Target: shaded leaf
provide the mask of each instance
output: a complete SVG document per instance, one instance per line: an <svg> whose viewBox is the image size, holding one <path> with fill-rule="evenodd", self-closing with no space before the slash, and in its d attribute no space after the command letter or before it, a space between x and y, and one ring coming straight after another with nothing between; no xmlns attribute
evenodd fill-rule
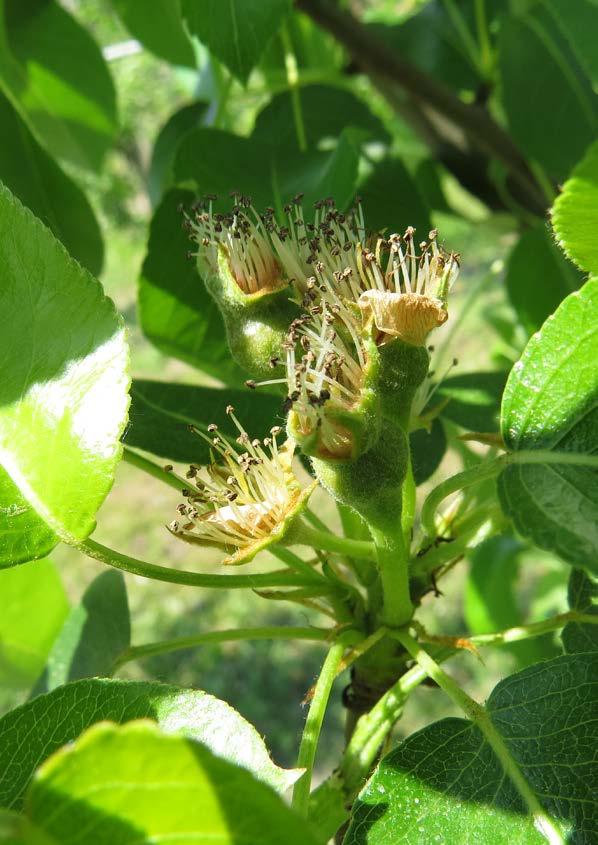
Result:
<svg viewBox="0 0 598 845"><path fill-rule="evenodd" d="M598 615L598 580L582 570L578 569L573 569L570 576L568 588L568 599L570 608L586 614ZM569 622L562 631L562 640L566 653L589 652L598 652L598 624L593 624Z"/></svg>
<svg viewBox="0 0 598 845"><path fill-rule="evenodd" d="M363 130L363 140L377 139L388 143L389 136L381 121L370 110L365 103L349 91L327 85L307 85L301 87L299 91L306 140L308 147L317 147L319 142L329 139L337 139L346 128L350 127ZM273 97L270 101L257 115L252 136L253 140L279 150L284 148L298 152L298 144L293 112L292 95L287 91Z"/></svg>
<svg viewBox="0 0 598 845"><path fill-rule="evenodd" d="M3 132L0 148L0 179L54 234L63 244L72 256L93 273L97 274L101 271L103 256L103 245L100 229L86 196L45 151L38 143L9 101L0 92L0 123Z"/></svg>
<svg viewBox="0 0 598 845"><path fill-rule="evenodd" d="M442 410L441 416L470 431L491 432L498 430L501 398L507 378L507 373L503 371L480 372L466 373L444 379L434 396L434 401L441 399L451 399Z"/></svg>
<svg viewBox="0 0 598 845"><path fill-rule="evenodd" d="M369 28L399 55L409 59L421 70L437 78L445 84L457 89L475 89L480 81L480 76L471 59L459 33L454 28L453 21L444 3L437 0L427 3L419 13L410 17L403 23L391 25L370 24ZM460 12L464 11L468 4L460 3Z"/></svg>
<svg viewBox="0 0 598 845"><path fill-rule="evenodd" d="M598 132L598 100L569 45L552 18L540 4L521 17L507 17L502 24L499 41L499 59L502 99L510 131L525 153L539 162L553 181L563 180Z"/></svg>
<svg viewBox="0 0 598 845"><path fill-rule="evenodd" d="M243 375L230 356L223 322L215 302L210 296L197 272L194 262L186 258L191 245L187 234L181 227L182 218L178 210L180 204L189 208L195 196L191 191L169 190L156 210L151 224L147 253L138 283L139 315L143 332L159 349L189 363L227 383L242 383Z"/></svg>
<svg viewBox="0 0 598 845"><path fill-rule="evenodd" d="M221 205L214 206L223 210L230 208L229 194L234 190L250 196L255 207L260 211L267 206L275 206L280 213L283 205L299 193L305 194L303 205L308 214L311 203L323 197L332 196L339 207L345 208L353 197L357 178L358 153L352 129L342 131L336 149L328 152L314 150L289 156L287 149L281 148L275 154L258 139L241 137L218 129L201 128L187 134L182 141L177 153L174 169L175 180L186 185L192 181L199 194L213 193L225 198Z"/></svg>
<svg viewBox="0 0 598 845"><path fill-rule="evenodd" d="M0 591L2 612L0 616L0 683L4 688L17 689L27 689L39 675L42 670L53 642L63 623L68 611L68 600L58 573L51 561L45 559L23 566L0 570Z"/></svg>
<svg viewBox="0 0 598 845"><path fill-rule="evenodd" d="M153 0L151 8L132 0L111 0L114 6L132 36L137 39L149 50L157 56L173 64L196 68L195 52L191 40L182 20L180 0Z"/></svg>
<svg viewBox="0 0 598 845"><path fill-rule="evenodd" d="M282 398L261 391L253 393L248 390L221 389L137 379L133 383L131 394L130 424L123 439L126 444L169 460L186 463L208 463L210 459L210 450L206 442L188 429L188 425L192 424L205 431L210 423L216 423L223 433L236 433L226 412L226 406L232 404L238 417L253 437L265 437L273 425L284 424L284 417L282 413Z"/></svg>
<svg viewBox="0 0 598 845"><path fill-rule="evenodd" d="M596 242L595 233L598 222L598 143L594 143L589 149L585 157L575 168L563 187L563 191L554 204L552 215L552 224L559 244L570 258L582 269L592 273L598 273L598 246Z"/></svg>
<svg viewBox="0 0 598 845"><path fill-rule="evenodd" d="M84 678L110 676L117 658L130 644L130 625L128 601L124 578L121 572L109 570L98 575L87 588L79 604L71 610L49 654L45 670L35 687L32 695L38 695L52 690L68 682Z"/></svg>
<svg viewBox="0 0 598 845"><path fill-rule="evenodd" d="M190 29L211 52L218 59L242 82L246 82L251 71L257 63L267 44L277 32L285 17L291 8L291 0L228 0L227 4L219 0L182 0L183 11Z"/></svg>
<svg viewBox="0 0 598 845"><path fill-rule="evenodd" d="M474 634L491 633L519 625L523 620L518 600L520 596L518 578L521 566L519 556L523 546L510 535L490 537L474 549L468 556L470 560L470 569L464 593L464 616L470 632ZM555 654L551 634L543 638L535 638L501 646L501 650L509 651L516 657L519 665L523 667L541 659Z"/></svg>
<svg viewBox="0 0 598 845"><path fill-rule="evenodd" d="M112 143L117 128L116 97L111 77L98 45L85 29L55 0L3 0L5 15L0 14L0 80L5 90L41 141L53 155L84 167L99 168L105 152ZM57 45L68 45L68 49L56 49Z"/></svg>
<svg viewBox="0 0 598 845"><path fill-rule="evenodd" d="M352 824L345 841L346 845L395 845L400 841L405 843L440 842L478 842L496 845L539 845L546 842L494 751L474 724L464 719L450 718L437 722L410 736L382 760L356 802ZM594 719L598 700L598 661L567 655L537 664L503 680L495 687L486 704L489 717L528 786L548 815L569 832L568 841L590 844L598 820L595 800L596 778L594 751L598 737L598 722Z"/></svg>
<svg viewBox="0 0 598 845"><path fill-rule="evenodd" d="M447 448L447 440L443 425L439 419L435 419L429 432L424 429L419 429L413 432L409 436L414 479L418 486L426 481L436 470L440 464Z"/></svg>
<svg viewBox="0 0 598 845"><path fill-rule="evenodd" d="M256 729L226 703L206 693L157 683L94 679L77 681L40 696L10 712L0 719L0 806L21 809L23 795L36 769L52 754L64 745L73 741L90 726L104 720L122 723L141 718L155 720L164 732L181 734L203 743L216 754L250 770L259 778L281 792L297 779L297 771L281 769L272 762Z"/></svg>
<svg viewBox="0 0 598 845"><path fill-rule="evenodd" d="M519 362L514 365L504 392L501 415L502 434L507 448L513 452L538 449L593 454L598 453L598 367L598 279L591 279L581 290L569 295L539 331L530 340ZM590 568L598 566L598 473L590 468L551 463L547 464L520 464L508 466L500 476L498 486L502 506L522 535L531 538L536 545L554 551L570 563Z"/></svg>
<svg viewBox="0 0 598 845"><path fill-rule="evenodd" d="M396 232L402 234L408 226L414 226L420 240L426 239L431 228L429 209L419 190L417 185L403 164L399 159L388 157L379 162L358 189L362 200L366 225L369 230L385 230L387 235Z"/></svg>
<svg viewBox="0 0 598 845"><path fill-rule="evenodd" d="M110 489L121 450L119 439L125 424L128 401L128 358L122 322L96 280L73 261L53 235L4 188L0 187L0 312L11 315L0 338L3 377L0 384L0 464L21 493L15 504L18 508L24 499L63 542L76 543L88 536L95 526L94 515ZM3 565L18 563L10 544L4 547ZM29 518L19 527L27 528Z"/></svg>
<svg viewBox="0 0 598 845"><path fill-rule="evenodd" d="M592 82L595 91L598 87L598 57L595 47L595 40L594 36L598 25L598 5L595 0L578 0L573 4L565 0L551 0L545 5L549 12L553 15L570 46Z"/></svg>
<svg viewBox="0 0 598 845"><path fill-rule="evenodd" d="M170 185L172 181L172 170L177 148L183 136L190 130L198 127L207 107L205 102L195 101L175 111L161 128L154 144L148 175L148 187L152 203L157 204L162 194Z"/></svg>
<svg viewBox="0 0 598 845"><path fill-rule="evenodd" d="M544 225L537 228L525 230L509 255L505 280L509 297L519 319L529 334L535 332L566 296L582 284L582 276L566 259L557 248Z"/></svg>

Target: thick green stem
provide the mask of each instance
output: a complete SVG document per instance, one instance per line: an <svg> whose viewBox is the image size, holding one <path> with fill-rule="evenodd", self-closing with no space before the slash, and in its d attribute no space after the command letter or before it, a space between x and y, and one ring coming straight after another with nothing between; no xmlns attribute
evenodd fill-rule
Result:
<svg viewBox="0 0 598 845"><path fill-rule="evenodd" d="M302 522L292 533L289 538L292 542L322 550L362 559L375 559L375 549L373 543L338 536L326 531L322 531Z"/></svg>
<svg viewBox="0 0 598 845"><path fill-rule="evenodd" d="M160 581L200 587L234 589L244 588L249 589L257 589L273 587L314 586L314 579L284 570L250 575L230 575L208 574L159 566L125 555L89 539L76 546L83 553L108 565L135 575Z"/></svg>
<svg viewBox="0 0 598 845"><path fill-rule="evenodd" d="M303 815L307 815L312 775L316 751L323 721L333 683L344 652L344 645L340 643L335 643L328 652L315 687L300 745L297 763L297 767L306 771L295 784L293 794L292 805L296 811Z"/></svg>
<svg viewBox="0 0 598 845"><path fill-rule="evenodd" d="M179 491L189 487L189 482L181 478L174 473L166 470L148 459L124 446L123 451L123 460L141 470Z"/></svg>
<svg viewBox="0 0 598 845"><path fill-rule="evenodd" d="M319 641L328 641L334 631L325 629L304 627L281 627L272 626L259 628L242 628L220 631L212 631L190 636L129 647L115 661L113 673L126 663L148 657L196 647L212 643L218 643L242 640L293 639Z"/></svg>
<svg viewBox="0 0 598 845"><path fill-rule="evenodd" d="M370 530L375 544L378 566L382 588L383 600L381 619L382 624L392 627L399 627L407 623L413 614L413 607L410 596L409 583L409 556L403 539L402 530L396 530L392 533L370 526Z"/></svg>
<svg viewBox="0 0 598 845"><path fill-rule="evenodd" d="M478 728L498 758L504 770L524 800L538 827L552 845L564 845L563 836L554 823L549 817L525 778L518 764L512 755L502 736L495 727L486 708L470 697L405 630L392 633L418 664L438 685Z"/></svg>

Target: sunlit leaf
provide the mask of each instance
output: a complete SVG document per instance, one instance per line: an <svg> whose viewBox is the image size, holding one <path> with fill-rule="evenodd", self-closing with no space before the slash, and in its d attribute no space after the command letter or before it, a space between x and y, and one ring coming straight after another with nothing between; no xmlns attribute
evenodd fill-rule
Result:
<svg viewBox="0 0 598 845"><path fill-rule="evenodd" d="M591 279L581 290L569 295L539 331L530 340L520 360L512 370L503 396L502 413L502 433L507 448L515 452L523 450L553 450L594 455L598 453L598 411L596 404L598 387L598 279ZM598 559L598 472L587 467L552 463L516 464L506 467L499 479L499 492L503 508L512 519L518 531L542 548L554 551L570 563L595 570Z"/></svg>
<svg viewBox="0 0 598 845"><path fill-rule="evenodd" d="M0 340L3 374L0 384L0 465L4 471L0 496L4 507L14 507L12 528L23 532L33 528L42 538L29 555L26 541L20 541L0 522L0 564L11 565L48 552L49 536L40 529L43 521L56 537L73 544L87 537L95 525L95 514L110 489L121 449L119 439L125 424L128 401L127 350L122 322L97 282L75 262L47 229L4 188L0 187L0 312L11 317L5 321ZM12 506L7 500L17 490Z"/></svg>

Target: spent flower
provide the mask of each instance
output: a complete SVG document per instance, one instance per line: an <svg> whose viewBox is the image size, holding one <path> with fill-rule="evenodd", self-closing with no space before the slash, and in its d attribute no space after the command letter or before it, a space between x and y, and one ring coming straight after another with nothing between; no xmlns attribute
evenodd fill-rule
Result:
<svg viewBox="0 0 598 845"><path fill-rule="evenodd" d="M249 561L262 549L283 539L291 525L302 510L315 484L303 489L295 475L292 466L294 443L289 439L279 446L277 439L283 430L277 426L272 428L269 436L262 440L251 439L236 417L232 407L228 406L227 411L239 432L234 444L220 436L214 423L208 427L208 434L193 429L211 445L213 461L205 468L192 465L187 475L190 480L190 489L184 491L186 502L178 506L180 518L172 521L168 528L174 535L192 543L220 548L228 553L223 563L237 564Z"/></svg>

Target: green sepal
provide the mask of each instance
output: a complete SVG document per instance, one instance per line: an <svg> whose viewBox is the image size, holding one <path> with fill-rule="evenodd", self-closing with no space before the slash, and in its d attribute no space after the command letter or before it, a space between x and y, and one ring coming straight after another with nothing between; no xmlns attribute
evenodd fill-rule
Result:
<svg viewBox="0 0 598 845"><path fill-rule="evenodd" d="M272 377L273 371L272 361L283 357L283 344L291 323L299 314L298 306L290 299L292 291L288 285L247 294L240 288L231 274L228 256L224 248L220 246L218 257L218 275L211 270L200 256L197 263L198 269L204 280L206 288L217 304L224 320L229 348L236 362L249 374L262 378Z"/></svg>

